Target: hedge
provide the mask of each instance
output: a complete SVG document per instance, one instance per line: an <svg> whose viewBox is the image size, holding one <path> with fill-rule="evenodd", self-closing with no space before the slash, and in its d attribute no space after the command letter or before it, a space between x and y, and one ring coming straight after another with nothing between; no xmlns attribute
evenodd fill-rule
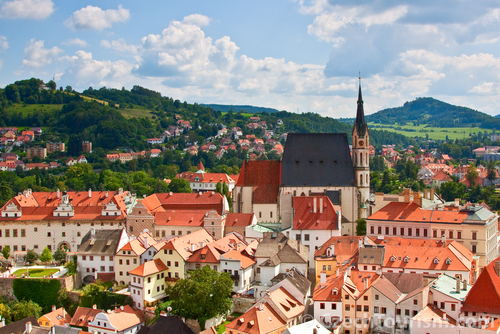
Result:
<svg viewBox="0 0 500 334"><path fill-rule="evenodd" d="M58 280L50 279L28 279L19 278L13 280L13 291L15 296L19 301L24 300L29 301L30 299L42 307L44 313L47 313L51 311L52 305L58 305L59 292L61 288L61 284Z"/></svg>

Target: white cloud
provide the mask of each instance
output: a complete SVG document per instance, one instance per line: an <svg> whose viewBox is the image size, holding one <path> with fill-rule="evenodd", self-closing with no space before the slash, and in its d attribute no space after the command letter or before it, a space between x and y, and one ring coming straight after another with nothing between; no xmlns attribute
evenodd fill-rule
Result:
<svg viewBox="0 0 500 334"><path fill-rule="evenodd" d="M111 9L103 10L100 8L89 5L73 13L71 17L64 24L74 30L101 30L111 27L113 23L124 22L128 20L130 16L130 11L119 5L117 10Z"/></svg>
<svg viewBox="0 0 500 334"><path fill-rule="evenodd" d="M4 51L9 48L9 43L8 45L7 38L4 36L0 35L0 51Z"/></svg>
<svg viewBox="0 0 500 334"><path fill-rule="evenodd" d="M22 63L24 67L33 67L37 68L42 67L46 65L51 64L52 60L58 56L63 50L55 46L50 49L44 48L44 40L36 41L32 38L27 44L24 51L24 57Z"/></svg>
<svg viewBox="0 0 500 334"><path fill-rule="evenodd" d="M117 51L134 55L137 54L137 46L132 45L128 45L125 40L125 39L121 38L121 39L112 41L104 40L101 41L101 46L112 49Z"/></svg>
<svg viewBox="0 0 500 334"><path fill-rule="evenodd" d="M209 25L211 20L209 17L199 14L194 14L187 16L183 19L183 23L195 25L201 27Z"/></svg>
<svg viewBox="0 0 500 334"><path fill-rule="evenodd" d="M76 87L100 86L121 87L130 82L133 83L133 76L131 76L131 71L134 65L126 61L121 60L113 62L111 61L100 61L92 59L92 53L79 50L75 54L75 56L65 58L69 63L69 67L62 76L61 79L67 82L71 82Z"/></svg>
<svg viewBox="0 0 500 334"><path fill-rule="evenodd" d="M62 43L65 45L72 45L80 47L87 47L88 45L88 43L84 40L82 40L78 38L72 38L74 39L70 39L65 42Z"/></svg>
<svg viewBox="0 0 500 334"><path fill-rule="evenodd" d="M11 1L5 1L1 4L0 11L0 17L12 19L34 19L38 20L45 19L53 13L54 9L54 5L52 0L13 0Z"/></svg>
<svg viewBox="0 0 500 334"><path fill-rule="evenodd" d="M474 94L481 95L491 95L497 92L497 89L494 89L495 83L491 82L486 82L482 84L477 86L476 86L469 90L469 92Z"/></svg>

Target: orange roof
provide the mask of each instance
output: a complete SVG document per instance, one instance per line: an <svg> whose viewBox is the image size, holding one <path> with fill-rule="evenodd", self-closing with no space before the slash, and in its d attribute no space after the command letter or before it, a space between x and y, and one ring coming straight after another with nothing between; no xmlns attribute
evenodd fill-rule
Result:
<svg viewBox="0 0 500 334"><path fill-rule="evenodd" d="M144 263L137 268L131 271L128 272L132 275L134 275L144 277L158 273L169 269L168 268L160 259L156 259L152 261L148 261Z"/></svg>
<svg viewBox="0 0 500 334"><path fill-rule="evenodd" d="M213 242L213 237L204 229L200 229L189 234L174 238L169 240L161 249L169 249L176 250L182 258L186 261L192 254L192 250L196 250L200 248L209 243Z"/></svg>
<svg viewBox="0 0 500 334"><path fill-rule="evenodd" d="M237 186L253 186L253 203L258 204L273 204L277 203L278 192L281 181L281 162L277 160L258 160L252 161L245 160L241 169L240 176L238 180Z"/></svg>
<svg viewBox="0 0 500 334"><path fill-rule="evenodd" d="M243 227L250 226L252 223L254 216L253 212L249 214L245 213L228 213L226 219L225 226L239 226Z"/></svg>
<svg viewBox="0 0 500 334"><path fill-rule="evenodd" d="M177 175L178 178L182 178L191 182L210 183L217 183L219 182L228 184L230 183L234 183L236 182L225 173L203 173L189 172L185 172Z"/></svg>
<svg viewBox="0 0 500 334"><path fill-rule="evenodd" d="M441 170L432 177L433 180L441 181L445 181L450 182L448 181L453 181L451 177L448 174Z"/></svg>
<svg viewBox="0 0 500 334"><path fill-rule="evenodd" d="M112 313L106 313L106 317L107 316L111 325L117 329L117 331L122 331L129 328L144 322L144 316L142 311L138 310L134 311L129 305L125 305L123 310L116 308Z"/></svg>
<svg viewBox="0 0 500 334"><path fill-rule="evenodd" d="M457 323L456 320L452 318L448 315L446 315L446 320L442 318L445 315L443 311L439 309L433 305L429 304L423 308L412 320L417 321L429 322L433 324L439 324L440 328L447 328L442 326L451 325L456 327ZM431 325L432 327L437 326L435 325Z"/></svg>
<svg viewBox="0 0 500 334"><path fill-rule="evenodd" d="M299 315L305 311L305 307L284 288L281 285L281 287L269 293L269 298L285 316L289 319L293 318Z"/></svg>
<svg viewBox="0 0 500 334"><path fill-rule="evenodd" d="M38 319L40 327L41 326L45 325L44 324L39 322L41 321L40 320L45 317L46 318L50 321L52 325L65 326L65 325L70 323L71 321L71 316L67 313L63 307L60 308L55 310L49 313L45 314L41 317Z"/></svg>
<svg viewBox="0 0 500 334"><path fill-rule="evenodd" d="M342 290L344 282L344 271L339 269L339 274L337 277L336 274L332 275L327 278L326 283L322 284L318 282L314 289L313 296L313 300L316 301L342 302Z"/></svg>
<svg viewBox="0 0 500 334"><path fill-rule="evenodd" d="M135 239L133 240L132 240L126 244L120 249L118 250L117 254L117 256L119 251L123 251L128 250L132 251L138 256L144 253L146 250L144 246L140 240Z"/></svg>
<svg viewBox="0 0 500 334"><path fill-rule="evenodd" d="M293 216L293 230L338 230L338 219L337 210L331 202L327 196L312 196L304 197L295 196L292 200L294 213Z"/></svg>
<svg viewBox="0 0 500 334"><path fill-rule="evenodd" d="M30 207L22 209L22 217L13 217L7 218L1 216L0 221L14 221L37 220L41 221L48 220L93 220L97 219L102 220L120 220L124 219L123 214L119 216L102 216L102 207L74 207L75 212L73 217L54 217L53 212L54 208L48 207L42 207L38 208Z"/></svg>
<svg viewBox="0 0 500 334"><path fill-rule="evenodd" d="M258 305L253 307L242 315L226 325L226 328L232 330L250 334L261 334L274 332L286 328L286 322L266 303L261 303Z"/></svg>
<svg viewBox="0 0 500 334"><path fill-rule="evenodd" d="M482 312L496 314L500 314L500 279L499 274L495 269L495 264L500 261L500 257L498 257L485 267L472 287L466 297L463 303L462 310L464 312Z"/></svg>
<svg viewBox="0 0 500 334"><path fill-rule="evenodd" d="M206 192L204 193L159 193L153 194L143 199L143 204L151 211L158 211L160 206L162 207L161 211L168 210L190 210L194 209L197 210L206 209L206 211L212 209L216 210L219 214L222 214L223 198L219 193L211 192Z"/></svg>
<svg viewBox="0 0 500 334"><path fill-rule="evenodd" d="M164 212L155 212L155 225L164 226L187 226L202 227L204 222L205 215L207 211L205 210L167 210Z"/></svg>
<svg viewBox="0 0 500 334"><path fill-rule="evenodd" d="M236 250L232 250L228 252L223 254L224 259L241 261L240 262L241 264L241 268L245 269L252 265L256 263L256 261L247 256L244 255L240 252Z"/></svg>
<svg viewBox="0 0 500 334"><path fill-rule="evenodd" d="M89 322L93 321L94 319L97 314L102 312L102 310L101 309L97 309L82 307L78 306L78 307L73 316L71 319L70 325L72 326L83 327L87 327Z"/></svg>
<svg viewBox="0 0 500 334"><path fill-rule="evenodd" d="M333 243L333 249L338 263L341 264L345 261L353 257L357 252L359 248L359 240L363 240L364 236L339 236L335 237L331 237L328 241L324 243L322 247L315 251L315 257L327 256L327 250Z"/></svg>
<svg viewBox="0 0 500 334"><path fill-rule="evenodd" d="M416 204L412 202L411 203L397 202L391 202L371 216L367 218L371 220L394 221L432 222L461 224L467 217L467 212L463 211L452 211L430 210L423 210Z"/></svg>
<svg viewBox="0 0 500 334"><path fill-rule="evenodd" d="M242 248L246 246L246 243L238 238L235 234L231 233L220 239L202 247L202 248L195 250L191 257L186 261L192 263L219 263L221 254L228 252L239 244L243 247Z"/></svg>

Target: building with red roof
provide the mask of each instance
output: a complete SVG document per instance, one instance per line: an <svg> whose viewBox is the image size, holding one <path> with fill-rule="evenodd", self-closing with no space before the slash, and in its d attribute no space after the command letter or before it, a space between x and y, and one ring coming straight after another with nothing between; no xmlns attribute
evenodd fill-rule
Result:
<svg viewBox="0 0 500 334"><path fill-rule="evenodd" d="M99 332L103 334L116 334L137 333L141 327L145 325L144 316L143 312L140 310L134 310L129 304L112 310L103 311L97 314L92 321L88 323L88 331L91 333Z"/></svg>
<svg viewBox="0 0 500 334"><path fill-rule="evenodd" d="M266 160L244 160L238 181L234 190L233 203L233 211L240 213L254 213L257 217L258 222L279 222L278 211L278 196L280 181L281 169L281 165L280 161Z"/></svg>
<svg viewBox="0 0 500 334"><path fill-rule="evenodd" d="M498 215L479 205L470 204L464 207L460 206L446 206L442 205L427 209L423 209L413 202L392 202L367 218L367 236L399 236L407 238L427 239L433 242L446 242L457 241L470 251L479 257L478 265L481 269L497 257L497 247L492 245L497 245Z"/></svg>
<svg viewBox="0 0 500 334"><path fill-rule="evenodd" d="M165 278L169 269L159 258L154 260L145 262L133 270L129 271L130 277L130 295L133 301L134 306L139 309L143 309L148 306L154 305L157 301L166 297L165 290Z"/></svg>
<svg viewBox="0 0 500 334"><path fill-rule="evenodd" d="M266 303L259 303L258 305L252 306L249 310L226 325L226 334L234 333L249 334L278 334L284 331L287 327L286 321L280 317L276 311L271 306Z"/></svg>
<svg viewBox="0 0 500 334"><path fill-rule="evenodd" d="M334 206L331 201L327 196L296 196L292 198L292 209L293 213L292 224L292 228L290 234L291 239L295 240L302 243L307 246L312 250L317 246L322 245L329 239L334 236L341 237L341 219L342 215L340 206ZM314 252L310 250L308 259L310 268L315 268Z"/></svg>
<svg viewBox="0 0 500 334"><path fill-rule="evenodd" d="M127 273L141 264L141 256L149 247L151 245L156 243L156 241L149 232L144 232L135 239L131 240L117 251L114 258L115 264L115 281L121 285L130 284L130 277Z"/></svg>
<svg viewBox="0 0 500 334"><path fill-rule="evenodd" d="M189 181L191 189L195 192L211 192L216 190L217 183L226 184L230 193L232 192L235 186L236 182L230 176L225 173L207 173L202 170L195 172L185 172L181 173L176 176L178 178L182 178Z"/></svg>

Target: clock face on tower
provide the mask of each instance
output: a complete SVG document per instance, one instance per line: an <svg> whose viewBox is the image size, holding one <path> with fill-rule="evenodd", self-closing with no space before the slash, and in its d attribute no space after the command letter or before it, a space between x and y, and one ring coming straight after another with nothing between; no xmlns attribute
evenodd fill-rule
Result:
<svg viewBox="0 0 500 334"><path fill-rule="evenodd" d="M363 140L361 140L358 142L359 146L363 146L364 144Z"/></svg>

